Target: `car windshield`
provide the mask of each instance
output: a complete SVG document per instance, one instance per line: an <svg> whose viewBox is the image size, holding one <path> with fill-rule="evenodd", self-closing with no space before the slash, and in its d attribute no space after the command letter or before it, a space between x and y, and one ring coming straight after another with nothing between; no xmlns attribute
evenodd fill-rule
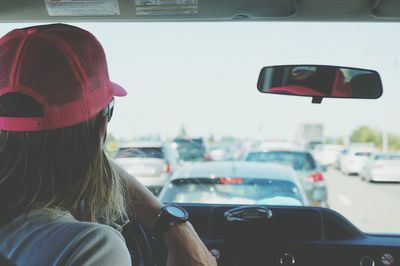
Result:
<svg viewBox="0 0 400 266"><path fill-rule="evenodd" d="M156 147L120 147L115 156L117 158L157 158L162 159L164 155L163 156L162 148Z"/></svg>
<svg viewBox="0 0 400 266"><path fill-rule="evenodd" d="M353 155L357 156L362 157L368 157L372 154L369 152L357 152Z"/></svg>
<svg viewBox="0 0 400 266"><path fill-rule="evenodd" d="M309 153L296 152L276 151L272 151L268 152L252 152L248 154L245 158L246 161L263 162L278 163L288 165L292 167L296 170L313 170L316 168L315 161Z"/></svg>
<svg viewBox="0 0 400 266"><path fill-rule="evenodd" d="M161 199L165 202L194 203L233 204L260 204L283 205L299 206L303 205L303 200L299 190L294 183L280 180L246 178L224 178L213 178L215 179L202 178L180 179L176 180L169 185L171 189L160 195Z"/></svg>
<svg viewBox="0 0 400 266"><path fill-rule="evenodd" d="M376 155L375 157L375 160L381 160L396 161L400 161L400 155L384 154L380 155Z"/></svg>
<svg viewBox="0 0 400 266"><path fill-rule="evenodd" d="M168 181L180 167L202 163L206 160L242 160L246 154L264 149L261 144L269 140L278 140L291 144L284 147L285 151L305 150L314 157L314 148L326 144L340 145L348 151L364 147L373 147L375 152L394 152L400 150L400 92L399 88L400 58L400 28L398 23L391 23L389 19L386 23L272 22L209 22L187 23L182 22L158 23L131 22L123 23L72 23L93 33L103 45L107 58L110 78L129 91L126 97L116 98L113 117L108 126L108 137L105 145L112 156L136 156L137 152L123 149L116 152L127 143L144 140L168 143L179 155L176 161L169 160L159 164L123 165L132 173L145 173L137 177L142 183L161 186L178 191L176 196L169 196L170 200L204 198L212 187L227 191L224 203L234 203L235 196L258 201L262 197L263 191L253 186L243 187L235 184L221 185L172 184ZM326 207L337 211L365 232L400 233L400 214L398 205L400 201L400 175L393 166L381 175L363 176L364 158L355 158L350 152L334 155L322 152L315 157L315 166L308 156L291 153L260 154L255 157L297 167L295 161L299 158L305 169L315 169L304 174L294 170L296 180L304 191L308 205ZM309 64L344 66L375 70L380 74L383 85L383 95L377 100L357 99L336 99L324 98L321 104L311 104L311 98L262 93L257 90L257 81L261 69L266 66L288 65ZM33 24L2 23L0 27L1 36L12 29L29 26ZM138 150L146 156L154 151L155 157L161 157L159 150ZM212 153L209 147L217 147L221 143L229 148ZM177 141L174 148L174 140L185 139L192 140L200 138L205 142L201 146L194 141ZM222 202L209 197L208 204ZM284 200L278 200L272 204L281 204Z"/></svg>

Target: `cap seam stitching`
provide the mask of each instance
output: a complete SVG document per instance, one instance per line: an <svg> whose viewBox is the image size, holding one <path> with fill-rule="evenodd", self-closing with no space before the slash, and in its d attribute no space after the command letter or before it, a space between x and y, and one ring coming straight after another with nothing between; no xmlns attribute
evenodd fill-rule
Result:
<svg viewBox="0 0 400 266"><path fill-rule="evenodd" d="M25 53L28 40L30 36L26 35L27 36L22 36L23 39L17 49L15 58L14 59L12 63L12 68L10 73L10 77L9 84L10 82L10 87L14 89L18 83L18 86L20 82L17 82L17 80L20 77L19 72L22 66L21 62Z"/></svg>
<svg viewBox="0 0 400 266"><path fill-rule="evenodd" d="M66 56L66 58L71 65L74 73L76 75L80 82L82 82L84 86L83 87L84 99L88 99L89 94L88 93L88 84L86 76L81 65L74 57L75 53L73 52L71 47L63 40L53 35L54 36L43 35L42 37L44 38L53 44L57 49L60 52ZM89 116L90 118L89 106L87 101L85 101L85 105L88 118ZM63 48L65 49L61 49L60 50L59 45Z"/></svg>

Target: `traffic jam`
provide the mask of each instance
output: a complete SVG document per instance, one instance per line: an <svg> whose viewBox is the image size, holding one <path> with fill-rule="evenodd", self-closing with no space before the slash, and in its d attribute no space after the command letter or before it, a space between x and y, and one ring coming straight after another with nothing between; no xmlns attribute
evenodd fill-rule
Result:
<svg viewBox="0 0 400 266"><path fill-rule="evenodd" d="M314 206L338 209L346 214L344 207L352 205L351 192L348 197L342 194L342 187L354 186L354 182L380 189L380 185L396 187L400 181L400 153L380 149L371 142L350 142L350 140L337 140L337 143L327 142L322 124L314 123L299 124L295 140L243 140L232 138L215 139L211 138L180 136L168 141L144 138L129 142L116 144L115 140L107 143L116 162L139 180L165 203L239 204L257 204L287 206ZM358 213L354 211L348 211L350 219Z"/></svg>

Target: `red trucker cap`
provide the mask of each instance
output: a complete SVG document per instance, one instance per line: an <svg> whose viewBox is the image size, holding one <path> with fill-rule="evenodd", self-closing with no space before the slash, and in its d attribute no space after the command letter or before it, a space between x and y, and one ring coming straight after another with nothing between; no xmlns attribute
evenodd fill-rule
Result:
<svg viewBox="0 0 400 266"><path fill-rule="evenodd" d="M0 130L11 131L40 131L68 127L89 119L95 116L105 108L114 96L124 96L128 93L120 86L110 81L107 66L104 50L96 38L89 32L74 26L63 24L51 24L12 30L0 39L0 96L10 93L18 93L33 97L43 108L43 117L0 117Z"/></svg>

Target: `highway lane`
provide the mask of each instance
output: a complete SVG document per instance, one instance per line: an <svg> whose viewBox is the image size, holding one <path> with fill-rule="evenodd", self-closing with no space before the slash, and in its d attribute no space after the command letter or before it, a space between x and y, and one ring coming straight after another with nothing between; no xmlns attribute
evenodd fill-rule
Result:
<svg viewBox="0 0 400 266"><path fill-rule="evenodd" d="M328 188L328 199L331 209L336 210L348 219L363 231L368 232L391 233L400 233L400 183L370 183L363 181L357 176L347 176L334 169L330 169L324 174Z"/></svg>

